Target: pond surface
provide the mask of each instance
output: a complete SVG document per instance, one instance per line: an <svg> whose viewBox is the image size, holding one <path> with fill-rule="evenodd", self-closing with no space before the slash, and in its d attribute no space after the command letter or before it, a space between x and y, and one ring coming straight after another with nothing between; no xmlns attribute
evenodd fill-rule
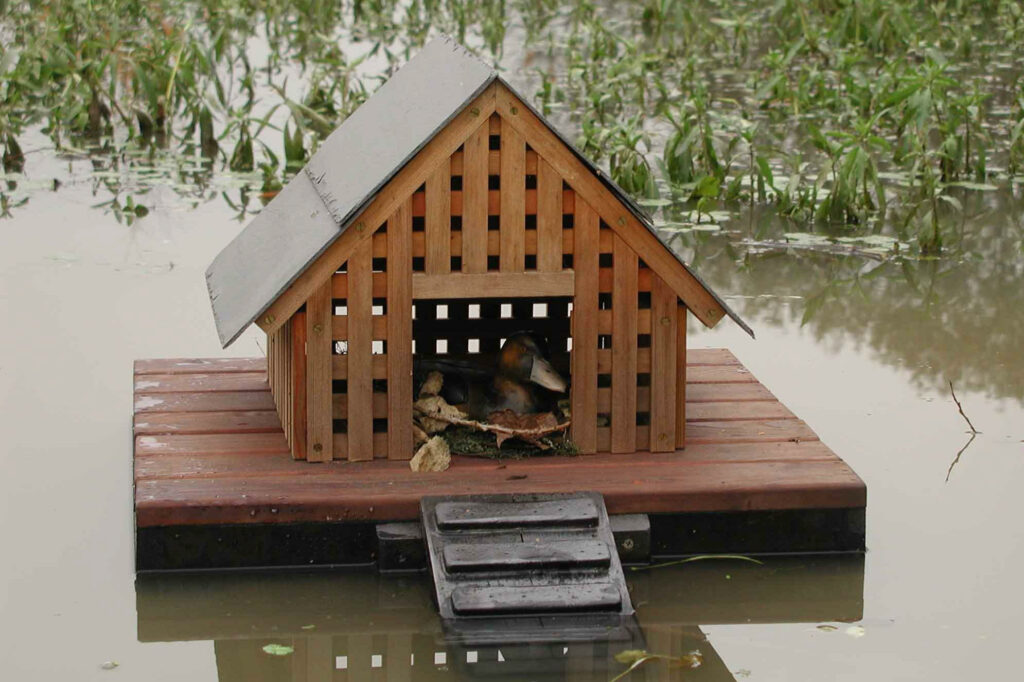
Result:
<svg viewBox="0 0 1024 682"><path fill-rule="evenodd" d="M1019 523L1024 514L1024 355L1020 347L1024 300L1024 263L1020 251L1000 246L1021 235L1020 204L995 198L970 219L969 239L985 257L902 263L860 255L839 255L801 247L763 251L739 245L758 218L736 218L722 233L679 243L709 281L757 330L756 342L728 322L708 333L691 326L692 346L728 347L865 479L869 490L867 558L771 560L764 567L716 561L630 575L649 651L677 655L701 649L711 679L962 679L964 675L1004 674L1017 668L1024 552ZM136 583L132 568L131 365L134 358L260 354L262 340L252 331L226 353L218 349L202 274L207 264L240 227L230 206L218 200L183 209L173 195L163 203L158 189L150 214L127 227L99 209L91 183L83 181L55 193L39 192L13 218L0 222L0 353L3 531L2 599L4 677L11 679L284 679L329 676L333 654L413 646L424 665L403 672L363 666L352 653L352 680L474 676L473 664L425 665L441 626L428 606L426 577L383 580L363 575L220 576ZM608 679L624 666L608 661L620 645L612 642L588 652L571 647L571 664L552 659L551 678ZM946 382L953 379L963 408L981 433L971 440ZM641 668L650 679L679 677L683 671L653 662ZM262 652L272 642L292 646L294 653L281 658ZM67 164L52 158L40 171L67 175Z"/></svg>
<svg viewBox="0 0 1024 682"><path fill-rule="evenodd" d="M711 332L690 324L691 347L727 347L866 481L868 492L866 556L767 559L765 565L712 561L628 574L643 640L632 632L601 642L525 647L513 641L477 647L445 645L424 575L387 578L358 573L192 576L137 580L132 569L131 365L134 358L260 355L265 342L250 330L228 351L219 350L202 273L259 206L260 176L211 171L198 155L57 155L37 125L18 136L27 160L24 170L4 176L4 218L0 220L0 495L5 559L0 565L0 675L11 680L191 680L610 679L627 667L611 659L624 648L678 657L700 650L703 664L692 670L653 660L628 679L818 680L909 679L952 680L1013 675L1020 663L1024 507L1024 183L1004 171L994 186L942 188L961 208L943 213L945 250L940 258L924 257L896 219L838 227L783 221L762 202L712 206L701 216L674 191L671 204L652 203L671 243L758 333L754 341L728 320ZM539 89L536 63L564 71L565 65L524 48L522 28L511 28L501 60L511 81L529 95ZM1020 80L1022 54L1010 49L992 80L994 90ZM722 95L737 87L751 97L742 77L725 69L712 75ZM552 115L571 134L580 123L554 103ZM951 395L950 380L964 411L981 433L972 436ZM648 124L654 147L664 144L665 125ZM788 144L783 123L774 129L770 143ZM132 194L146 205L138 214L125 201ZM266 44L255 39L254 54L265 56Z"/></svg>

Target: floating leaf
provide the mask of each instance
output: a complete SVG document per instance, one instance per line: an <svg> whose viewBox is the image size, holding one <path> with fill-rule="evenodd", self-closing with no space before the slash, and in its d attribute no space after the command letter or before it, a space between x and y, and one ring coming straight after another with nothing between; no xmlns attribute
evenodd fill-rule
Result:
<svg viewBox="0 0 1024 682"><path fill-rule="evenodd" d="M261 648L267 654L275 656L286 656L291 654L295 651L293 647L279 644L268 644Z"/></svg>

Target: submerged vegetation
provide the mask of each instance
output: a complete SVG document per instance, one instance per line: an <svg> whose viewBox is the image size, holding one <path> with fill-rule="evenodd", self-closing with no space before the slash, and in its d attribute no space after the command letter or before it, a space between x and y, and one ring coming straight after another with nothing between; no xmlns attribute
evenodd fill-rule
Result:
<svg viewBox="0 0 1024 682"><path fill-rule="evenodd" d="M436 0L344 0L327 4L310 0L6 0L1 3L0 136L7 187L0 207L6 215L28 196L17 184L32 176L32 147L47 139L59 155L88 161L115 198L101 204L128 221L145 214L144 190L163 181L194 200L208 198L215 178L232 177L241 194L230 202L244 215L277 191L339 123L433 34L446 31L507 71L507 77L562 127L626 189L656 213L667 231L712 230L747 207L767 207L800 232L826 226L870 234L886 229L905 256L941 254L961 227L964 193L997 189L1020 192L1024 170L1024 13L1016 0L926 2L910 0L645 0L632 3Z"/></svg>

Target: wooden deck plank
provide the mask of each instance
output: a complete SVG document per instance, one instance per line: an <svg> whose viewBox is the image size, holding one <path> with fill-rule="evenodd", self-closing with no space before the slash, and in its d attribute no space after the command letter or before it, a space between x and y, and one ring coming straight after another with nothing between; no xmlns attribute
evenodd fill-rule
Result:
<svg viewBox="0 0 1024 682"><path fill-rule="evenodd" d="M146 359L136 360L134 364L134 375L165 374L181 374L239 372L249 372L266 371L266 358L202 358L198 359L176 358L169 359Z"/></svg>
<svg viewBox="0 0 1024 682"><path fill-rule="evenodd" d="M266 370L256 372L200 373L178 374L153 374L136 377L134 385L136 395L145 394L179 392L232 391L262 391L269 390Z"/></svg>
<svg viewBox="0 0 1024 682"><path fill-rule="evenodd" d="M496 462L485 458L454 457L451 470L438 474L414 474L403 461L335 462L313 465L291 459L264 380L260 391L219 390L238 385L239 374L265 375L240 370L248 365L239 361L227 371L142 374L136 378L168 381L171 376L203 377L195 393L141 393L137 395L135 462L137 524L140 528L172 525L237 524L339 520L415 520L421 495L491 492L550 492L589 489L604 493L611 513L667 513L863 507L867 490L857 475L726 351L695 349L689 352L688 378L704 380L688 384L686 449L662 453L595 454L584 457L546 457ZM143 371L166 370L168 364L143 364ZM611 438L606 427L600 437Z"/></svg>
<svg viewBox="0 0 1024 682"><path fill-rule="evenodd" d="M862 481L840 461L800 461L796 462L713 462L666 471L666 467L630 467L628 476L619 467L596 469L583 463L570 469L533 471L524 479L504 480L497 484L492 473L466 471L457 477L448 472L407 477L407 495L397 497L390 486L371 486L348 477L318 475L253 478L193 478L138 481L136 491L137 522L141 526L312 521L417 519L420 495L435 494L442 488L449 494L492 492L558 492L568 489L593 490L604 495L610 513L743 511L800 508L843 508L864 506L865 495Z"/></svg>
<svg viewBox="0 0 1024 682"><path fill-rule="evenodd" d="M185 392L150 394L137 392L134 401L134 410L136 414L152 412L194 412L275 410L272 397L268 390L260 391Z"/></svg>
<svg viewBox="0 0 1024 682"><path fill-rule="evenodd" d="M228 411L224 412L194 412L142 413L136 414L134 420L134 435L222 433L254 433L261 432L272 433L281 429L280 418L275 411Z"/></svg>
<svg viewBox="0 0 1024 682"><path fill-rule="evenodd" d="M250 433L246 434L232 433L198 434L142 435L135 438L135 450L137 454L162 454L185 453L195 454L212 453L289 452L282 430L270 433Z"/></svg>
<svg viewBox="0 0 1024 682"><path fill-rule="evenodd" d="M402 495L402 483L408 475L408 465L399 462L349 463L338 460L315 468L285 459L273 452L248 451L240 452L141 454L136 455L136 480L193 477L242 478L276 476L334 475L366 485L373 482L389 482L396 495ZM816 440L799 442L781 441L772 443L742 442L723 444L695 443L676 453L645 453L641 459L629 459L630 467L661 467L704 464L718 462L795 461L839 461L838 457L824 444ZM581 461L574 457L549 457L498 462L483 458L454 456L451 470L457 475L474 470L490 471L503 481L512 476L528 475L533 470L575 468ZM601 454L586 457L585 465L599 469L603 467L619 468L627 455Z"/></svg>

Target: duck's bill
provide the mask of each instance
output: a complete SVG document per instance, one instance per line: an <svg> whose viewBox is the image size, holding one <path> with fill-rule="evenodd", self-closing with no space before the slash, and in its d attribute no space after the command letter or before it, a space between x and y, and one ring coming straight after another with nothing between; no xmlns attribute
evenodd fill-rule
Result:
<svg viewBox="0 0 1024 682"><path fill-rule="evenodd" d="M539 357L535 357L532 367L530 381L550 390L557 392L565 392L566 388L566 382L551 365L547 360Z"/></svg>

